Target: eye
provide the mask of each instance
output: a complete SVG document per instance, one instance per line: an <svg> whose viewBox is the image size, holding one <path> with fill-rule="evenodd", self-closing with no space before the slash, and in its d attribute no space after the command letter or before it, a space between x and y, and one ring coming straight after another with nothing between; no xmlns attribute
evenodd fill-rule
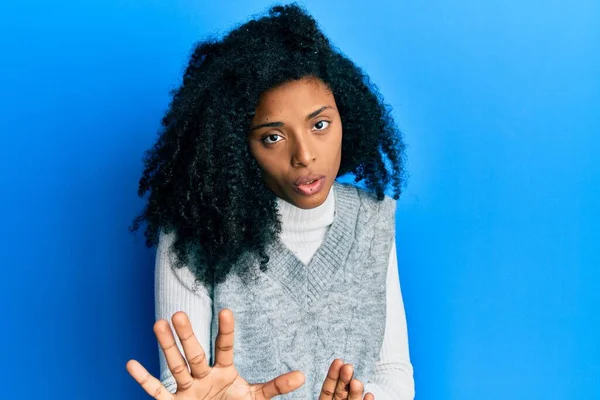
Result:
<svg viewBox="0 0 600 400"><path fill-rule="evenodd" d="M314 124L314 127L318 129L315 130L321 131L327 129L327 128L330 124L330 122L325 120L321 120Z"/></svg>
<svg viewBox="0 0 600 400"><path fill-rule="evenodd" d="M279 141L278 138L281 138L281 136L277 134L272 134L267 136L262 139L263 143L268 144L273 144Z"/></svg>

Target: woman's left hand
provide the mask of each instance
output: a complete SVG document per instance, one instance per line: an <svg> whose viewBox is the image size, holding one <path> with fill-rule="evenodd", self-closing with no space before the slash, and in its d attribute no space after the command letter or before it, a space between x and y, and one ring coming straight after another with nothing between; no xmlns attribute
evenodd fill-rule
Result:
<svg viewBox="0 0 600 400"><path fill-rule="evenodd" d="M345 364L341 359L335 359L331 365L326 378L323 384L321 392L318 400L363 400L364 387L363 383L357 379L353 379L353 366L350 364ZM366 393L364 400L375 400L373 393Z"/></svg>

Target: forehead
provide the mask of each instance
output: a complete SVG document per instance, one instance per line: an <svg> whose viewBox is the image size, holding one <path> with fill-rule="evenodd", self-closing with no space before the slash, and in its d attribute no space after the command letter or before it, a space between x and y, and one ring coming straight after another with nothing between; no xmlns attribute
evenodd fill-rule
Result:
<svg viewBox="0 0 600 400"><path fill-rule="evenodd" d="M287 82L280 85L265 92L260 96L258 105L256 111L256 116L279 115L295 113L299 113L305 116L319 107L327 104L335 106L334 98L329 88L321 80L314 78L303 78L303 79Z"/></svg>

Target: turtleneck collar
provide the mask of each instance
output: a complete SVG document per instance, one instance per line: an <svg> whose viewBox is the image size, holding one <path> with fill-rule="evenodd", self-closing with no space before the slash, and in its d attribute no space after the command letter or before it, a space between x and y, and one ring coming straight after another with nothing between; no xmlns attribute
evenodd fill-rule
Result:
<svg viewBox="0 0 600 400"><path fill-rule="evenodd" d="M317 207L310 209L302 209L278 197L277 202L282 224L282 234L284 235L289 232L304 232L327 228L333 223L335 211L335 203L334 188L332 186L324 203Z"/></svg>

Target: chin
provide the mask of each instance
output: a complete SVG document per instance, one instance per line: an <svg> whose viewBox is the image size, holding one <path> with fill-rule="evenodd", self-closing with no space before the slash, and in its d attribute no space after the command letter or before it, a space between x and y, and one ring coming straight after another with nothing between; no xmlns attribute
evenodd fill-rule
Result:
<svg viewBox="0 0 600 400"><path fill-rule="evenodd" d="M324 188L320 192L314 195L307 197L296 194L293 199L296 200L292 203L297 207L303 209L310 209L318 207L323 204L326 200L328 196L330 188Z"/></svg>

